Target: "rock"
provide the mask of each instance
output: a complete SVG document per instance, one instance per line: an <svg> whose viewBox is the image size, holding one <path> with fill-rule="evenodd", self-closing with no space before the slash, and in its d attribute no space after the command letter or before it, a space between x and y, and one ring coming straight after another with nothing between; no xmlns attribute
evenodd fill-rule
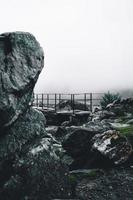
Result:
<svg viewBox="0 0 133 200"><path fill-rule="evenodd" d="M102 133L108 130L112 129L111 125L109 125L111 124L105 121L100 121L102 122L98 121L91 121L83 125L83 127L86 127L84 128L88 129L88 131L93 131L98 133Z"/></svg>
<svg viewBox="0 0 133 200"><path fill-rule="evenodd" d="M96 133L96 132L85 130L87 129L79 129L77 130L76 130L70 134L68 134L66 138L63 142L62 144L64 149L66 150L68 155L72 156L74 158L81 156L85 156L89 152L91 147L90 145L90 141L92 138Z"/></svg>
<svg viewBox="0 0 133 200"><path fill-rule="evenodd" d="M68 111L70 110L62 110L56 112L56 114L54 110L43 110L42 108L41 112L42 111L46 118L47 124L48 126L52 125L53 127L53 125L58 126L62 126L63 124L63 127L65 122L66 125L64 126L80 125L86 122L87 122L88 117L90 116L90 112L88 111L78 111L80 110L76 111L76 109L74 115L72 110Z"/></svg>
<svg viewBox="0 0 133 200"><path fill-rule="evenodd" d="M71 190L68 178L67 177L68 170L65 163L64 165L58 156L57 156L52 138L44 138L40 139L34 140L34 144L29 145L19 157L17 157L12 166L13 173L4 184L3 188L0 193L1 197L4 199L9 199L6 197L10 196L10 199L24 199L26 195L28 200L39 200L48 199L48 200L56 198L67 198L71 196Z"/></svg>
<svg viewBox="0 0 133 200"><path fill-rule="evenodd" d="M61 126L59 126L55 134L56 139L57 138L61 138L66 136L68 132L67 132L66 128L65 128Z"/></svg>
<svg viewBox="0 0 133 200"><path fill-rule="evenodd" d="M102 109L99 107L94 107L94 113L100 111Z"/></svg>
<svg viewBox="0 0 133 200"><path fill-rule="evenodd" d="M111 130L107 131L102 134L98 134L93 137L92 140L93 145L92 146L92 150L99 152L99 153L107 158L112 161L115 165L119 165L125 163L130 157L133 152L131 144L127 141L127 138L120 135L118 131L114 130Z"/></svg>
<svg viewBox="0 0 133 200"><path fill-rule="evenodd" d="M46 119L47 126L56 126L60 125L58 121L57 114L56 115L55 110L50 109L46 110L41 109L41 111L44 115Z"/></svg>
<svg viewBox="0 0 133 200"><path fill-rule="evenodd" d="M103 111L99 111L92 114L92 118L93 116L92 121L100 121L104 119L114 119L116 117L115 113L107 110L101 110Z"/></svg>
<svg viewBox="0 0 133 200"><path fill-rule="evenodd" d="M91 112L89 111L80 111L75 113L75 118L76 118L78 123L76 124L78 125L82 125L82 124L87 122L89 117L91 116Z"/></svg>
<svg viewBox="0 0 133 200"><path fill-rule="evenodd" d="M87 176L82 179L79 179L76 186L76 199L93 200L108 200L106 199L113 200L132 200L133 192L133 179L132 170L125 169L113 170L104 171L104 173L102 173L97 176Z"/></svg>
<svg viewBox="0 0 133 200"><path fill-rule="evenodd" d="M46 130L46 131L52 135L57 141L62 142L63 141L65 137L68 133L67 129L65 127L61 126L57 127L59 126L49 126L51 127L47 127Z"/></svg>
<svg viewBox="0 0 133 200"><path fill-rule="evenodd" d="M74 115L72 115L69 117L69 121L65 121L60 125L64 127L69 126L77 126L81 123L80 122L76 115L72 114Z"/></svg>
<svg viewBox="0 0 133 200"><path fill-rule="evenodd" d="M68 170L67 163L60 161L64 154L61 144L54 139L52 135L46 132L45 128L46 124L46 120L42 112L32 108L31 105L33 89L43 65L43 52L39 44L31 34L19 32L9 33L0 36L0 87L1 96L0 97L0 181L0 199L5 200L27 200L41 200L45 199L50 200L54 198L67 198L71 197L71 190L68 178L67 179Z"/></svg>
<svg viewBox="0 0 133 200"><path fill-rule="evenodd" d="M104 122L89 122L83 126L78 126L80 127L74 126L70 127L66 129L68 133L64 139L62 143L63 147L66 151L66 153L74 159L73 163L71 164L70 169L77 169L84 168L97 167L101 166L101 161L105 160L108 161L108 159L102 157L104 156L96 153L95 153L91 150L92 148L92 144L91 140L95 135L100 133L100 134L110 129L111 127L112 126L108 123L103 121ZM111 163L109 162L108 162L109 164Z"/></svg>
<svg viewBox="0 0 133 200"><path fill-rule="evenodd" d="M5 181L7 177L11 175L12 164L17 157L23 152L26 147L27 149L35 139L44 137L48 136L45 130L45 119L42 113L32 108L29 108L26 113L20 116L19 117L19 118L12 126L5 130L0 138L0 175L1 183Z"/></svg>
<svg viewBox="0 0 133 200"><path fill-rule="evenodd" d="M25 112L31 103L32 99L32 95L34 86L37 80L38 76L41 71L43 67L43 59L44 61L43 51L39 44L36 40L34 36L29 33L19 32L15 32L11 33L7 33L0 35L0 73L0 127L7 127L14 123L18 119L19 115Z"/></svg>
<svg viewBox="0 0 133 200"><path fill-rule="evenodd" d="M57 133L58 127L59 126L48 126L44 129L46 129L47 133L49 133L53 136L55 136L56 131Z"/></svg>
<svg viewBox="0 0 133 200"><path fill-rule="evenodd" d="M62 143L63 148L65 149L67 154L73 158L73 161L70 167L71 170L85 168L83 167L88 167L92 164L93 160L90 150L91 150L91 141L92 137L98 132L91 131L87 131L89 130L82 128L78 128L80 129L75 130L66 136L66 137Z"/></svg>
<svg viewBox="0 0 133 200"><path fill-rule="evenodd" d="M74 110L72 109L79 110L87 110L88 111L89 110L89 106L77 101L74 101L74 103L70 100L61 100L59 104L57 106L58 109L69 110Z"/></svg>
<svg viewBox="0 0 133 200"><path fill-rule="evenodd" d="M64 149L65 149L67 154L73 158L74 160L70 167L71 170L78 169L95 167L96 168L107 168L112 167L115 165L121 165L127 163L125 164L131 165L132 161L131 162L133 153L132 146L128 141L126 137L121 136L116 130L109 130L103 133L94 132L94 130L80 129L78 129L67 135L66 139L64 140L62 144Z"/></svg>
<svg viewBox="0 0 133 200"><path fill-rule="evenodd" d="M61 125L62 127L66 127L74 125L69 121L64 121Z"/></svg>
<svg viewBox="0 0 133 200"><path fill-rule="evenodd" d="M113 123L122 123L124 121L120 118L118 118L114 120Z"/></svg>

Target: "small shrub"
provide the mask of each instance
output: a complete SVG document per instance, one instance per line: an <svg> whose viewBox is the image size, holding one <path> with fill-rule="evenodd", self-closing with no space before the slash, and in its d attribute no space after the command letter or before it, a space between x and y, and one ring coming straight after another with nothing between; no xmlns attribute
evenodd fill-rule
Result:
<svg viewBox="0 0 133 200"><path fill-rule="evenodd" d="M121 100L121 95L120 97L119 93L115 93L117 94L108 92L104 94L101 101L100 102L101 107L104 109L105 109L108 104L113 103L113 101L117 100Z"/></svg>

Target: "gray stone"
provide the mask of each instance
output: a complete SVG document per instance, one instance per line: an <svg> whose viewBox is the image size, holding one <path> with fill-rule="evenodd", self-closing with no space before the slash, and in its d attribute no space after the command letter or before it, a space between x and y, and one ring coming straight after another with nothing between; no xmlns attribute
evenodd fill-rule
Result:
<svg viewBox="0 0 133 200"><path fill-rule="evenodd" d="M77 199L90 200L132 200L133 194L133 179L132 170L122 169L117 170L112 169L114 170L109 170L105 171L97 176L87 177L82 178L84 179L78 180L78 184L76 186L76 195Z"/></svg>
<svg viewBox="0 0 133 200"><path fill-rule="evenodd" d="M14 123L18 119L19 115L25 112L30 104L31 104L33 89L39 75L43 67L43 59L44 61L43 51L39 44L36 40L34 36L29 33L19 32L14 32L12 33L7 33L0 35L0 95L0 127L7 127Z"/></svg>
<svg viewBox="0 0 133 200"><path fill-rule="evenodd" d="M107 131L102 134L98 134L93 137L92 140L93 145L92 146L92 150L94 150L98 152L106 158L107 158L112 161L115 165L119 165L125 163L129 159L133 152L131 144L128 141L126 137L122 136L121 136L119 132L115 130L111 130Z"/></svg>
<svg viewBox="0 0 133 200"><path fill-rule="evenodd" d="M25 195L30 200L41 200L45 199L49 200L55 198L61 198L65 199L71 196L71 190L68 177L67 179L68 169L65 164L60 160L59 156L57 156L55 147L54 146L54 139L46 137L45 138L33 140L35 141L25 148L25 151L14 160L12 167L13 174L11 174L5 182L2 189L1 188L0 194L3 199L24 199Z"/></svg>
<svg viewBox="0 0 133 200"><path fill-rule="evenodd" d="M93 131L90 131L86 129L80 128L76 130L75 130L71 133L67 135L62 144L64 149L66 150L68 155L72 156L74 158L81 157L85 157L83 156L88 155L88 151L89 152L91 147L91 143L90 142L92 138L97 132Z"/></svg>
<svg viewBox="0 0 133 200"><path fill-rule="evenodd" d="M45 118L43 114L39 111L36 110L32 108L31 108L27 110L25 114L21 115L19 118L13 125L2 132L2 136L0 139L0 164L2 164L5 160L9 159L10 161L10 156L15 157L22 151L23 151L25 146L28 146L29 142L34 140L35 138L40 137L38 138L42 137L47 136L47 134L45 130Z"/></svg>
<svg viewBox="0 0 133 200"><path fill-rule="evenodd" d="M108 130L112 128L111 127L110 123L109 123L105 121L91 121L85 124L84 125L85 128L89 130L87 131L93 131L99 133L103 133L103 132Z"/></svg>
<svg viewBox="0 0 133 200"><path fill-rule="evenodd" d="M47 133L45 129L46 124L46 120L42 112L32 108L31 105L33 89L43 65L43 52L39 44L31 34L27 33L16 32L14 33L8 33L0 36L0 90L1 94L0 99L0 198L3 200L27 200L38 200L58 198L69 198L71 195L71 189L67 177L68 171L67 162L61 161L61 157L64 153L61 144L54 139L51 134Z"/></svg>

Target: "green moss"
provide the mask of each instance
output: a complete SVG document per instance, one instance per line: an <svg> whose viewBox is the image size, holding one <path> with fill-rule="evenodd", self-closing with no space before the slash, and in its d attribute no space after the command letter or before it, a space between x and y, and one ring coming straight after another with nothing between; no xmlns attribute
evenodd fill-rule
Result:
<svg viewBox="0 0 133 200"><path fill-rule="evenodd" d="M69 174L69 180L71 184L75 184L77 181L77 177L76 176L71 174L70 176Z"/></svg>
<svg viewBox="0 0 133 200"><path fill-rule="evenodd" d="M131 126L125 127L116 128L119 132L120 130L120 134L124 136L128 136L126 137L131 136L133 136L133 125L129 125Z"/></svg>
<svg viewBox="0 0 133 200"><path fill-rule="evenodd" d="M113 103L113 101L118 100L120 101L121 99L121 95L120 97L119 93L114 94L116 93L110 93L109 91L103 95L101 100L100 103L100 104L102 108L106 108L107 105L111 103Z"/></svg>
<svg viewBox="0 0 133 200"><path fill-rule="evenodd" d="M89 174L88 172L88 176L91 177L96 177L97 175L97 171L92 170Z"/></svg>
<svg viewBox="0 0 133 200"><path fill-rule="evenodd" d="M90 169L86 170L78 170L72 171L74 172L69 175L69 179L70 183L76 183L77 181L82 179L85 178L90 177L88 178L93 178L97 177L100 172L100 170L98 169Z"/></svg>

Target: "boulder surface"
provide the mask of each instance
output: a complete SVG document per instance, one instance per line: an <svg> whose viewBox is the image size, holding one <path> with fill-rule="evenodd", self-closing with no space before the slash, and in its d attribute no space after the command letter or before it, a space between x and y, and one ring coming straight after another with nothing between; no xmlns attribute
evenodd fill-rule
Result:
<svg viewBox="0 0 133 200"><path fill-rule="evenodd" d="M45 130L46 121L44 115L39 111L31 107L34 86L43 67L44 60L43 51L39 44L36 40L34 36L29 33L17 32L13 32L0 35L0 109L0 182L0 200L35 200L61 198L68 198L71 194L71 193L67 177L67 166L61 161L60 157L62 149L60 144L49 134Z"/></svg>
<svg viewBox="0 0 133 200"><path fill-rule="evenodd" d="M19 32L14 32L12 33L5 33L0 36L0 95L0 127L7 127L14 123L18 119L19 115L26 111L32 99L33 89L39 75L42 69L44 64L44 60L43 51L39 44L33 35L29 33Z"/></svg>

